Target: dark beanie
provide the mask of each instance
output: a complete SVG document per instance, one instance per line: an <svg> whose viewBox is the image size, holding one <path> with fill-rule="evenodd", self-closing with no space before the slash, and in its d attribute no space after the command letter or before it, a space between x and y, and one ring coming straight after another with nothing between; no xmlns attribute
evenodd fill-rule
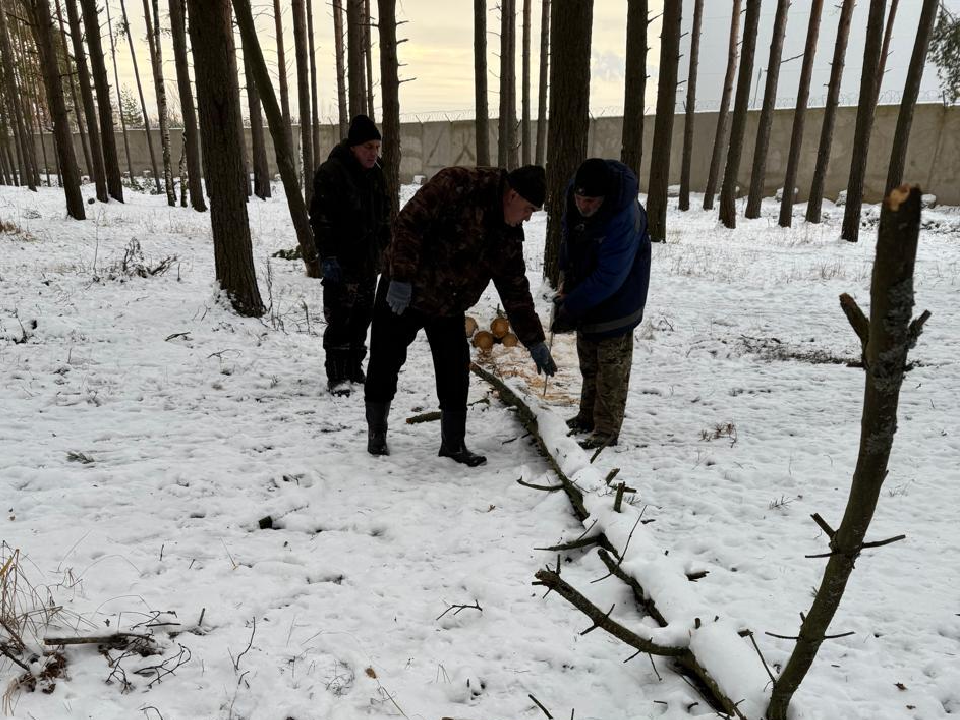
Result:
<svg viewBox="0 0 960 720"><path fill-rule="evenodd" d="M374 122L366 115L361 114L356 116L351 120L347 137L349 146L353 147L364 143L370 140L381 140L382 137Z"/></svg>
<svg viewBox="0 0 960 720"><path fill-rule="evenodd" d="M583 162L576 172L573 185L575 194L587 197L601 197L606 195L610 192L612 175L606 160L599 158L590 158Z"/></svg>
<svg viewBox="0 0 960 720"><path fill-rule="evenodd" d="M543 207L546 191L546 179L544 167L536 165L527 165L512 170L507 177L510 187L530 203L538 208Z"/></svg>

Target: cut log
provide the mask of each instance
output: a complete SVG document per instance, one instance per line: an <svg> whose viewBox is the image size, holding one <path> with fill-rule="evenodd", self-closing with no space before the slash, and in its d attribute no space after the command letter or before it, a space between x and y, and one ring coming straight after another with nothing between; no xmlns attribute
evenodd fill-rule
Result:
<svg viewBox="0 0 960 720"><path fill-rule="evenodd" d="M510 331L510 326L509 321L505 318L499 317L491 322L491 331L494 337L498 339L504 338Z"/></svg>
<svg viewBox="0 0 960 720"><path fill-rule="evenodd" d="M519 341L516 335L512 332L508 332L501 338L501 342L504 346L509 347L514 347L518 345Z"/></svg>
<svg viewBox="0 0 960 720"><path fill-rule="evenodd" d="M473 342L474 346L483 351L489 351L495 343L495 338L491 332L482 330L476 333L473 338Z"/></svg>
<svg viewBox="0 0 960 720"><path fill-rule="evenodd" d="M465 332L468 339L473 337L473 335L477 332L478 328L478 323L473 317L467 316L465 318Z"/></svg>

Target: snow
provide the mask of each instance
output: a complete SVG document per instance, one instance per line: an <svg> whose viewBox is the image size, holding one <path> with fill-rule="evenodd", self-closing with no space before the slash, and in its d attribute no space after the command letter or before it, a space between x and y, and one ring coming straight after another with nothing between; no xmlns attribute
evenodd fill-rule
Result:
<svg viewBox="0 0 960 720"><path fill-rule="evenodd" d="M532 586L536 570L557 563L557 554L539 550L602 528L670 624L661 629L638 609L628 586L608 574L593 548L560 553L562 577L618 621L645 637L688 644L745 713L758 718L770 688L761 659L739 630L750 628L773 673L784 665L793 643L764 634L794 635L820 580L826 540L810 513L839 525L857 453L864 376L843 362L859 357L858 342L838 306L838 295L848 291L867 311L878 209L866 206L860 243L839 241L840 212L825 202L823 225L807 225L798 204L792 230L776 227L777 205L768 198L762 217L725 231L710 212L669 213L668 243L655 245L649 306L636 335L630 399L620 443L591 460L567 435L563 419L574 413L580 385L572 336L556 336L553 347L561 371L545 388L525 350L498 348L484 361L527 398L563 471L583 489L590 518L579 524L563 494L536 491L515 482L556 483L511 410L473 376L468 416L468 442L489 464L473 470L438 457L437 423L405 424L404 418L436 408L431 361L423 334L411 347L391 414L389 458L366 454L362 396L335 399L325 392L321 289L298 264L270 256L295 242L285 203L277 185L273 199L249 203L258 279L269 312L261 319L238 318L217 292L208 215L166 206L164 197L127 192L127 204L94 205L83 224L65 218L60 190L0 189L0 332L0 476L2 565L19 549L19 601L63 609L34 613L25 636L34 652L46 634L151 633L161 654L100 654L94 644L65 647L66 669L50 693L12 688L20 668L0 663L6 706L14 717L45 718L454 718L458 720L544 718L532 695L558 718L609 720L716 716L666 659L645 658L601 631L580 635L591 623L557 595ZM960 499L958 262L960 249L957 208L925 210L916 269L917 313L932 310L904 383L890 467L868 540L907 534L906 540L862 554L830 632L855 634L826 642L793 702L792 720L836 718L932 719L960 712L959 538L952 512ZM544 319L548 308L541 272L546 218L541 212L526 226L529 277ZM166 273L146 278L124 272L123 257L136 239L148 268L176 256ZM618 514L605 479L613 467L632 489ZM491 286L474 313L484 327L494 317L499 298Z"/></svg>

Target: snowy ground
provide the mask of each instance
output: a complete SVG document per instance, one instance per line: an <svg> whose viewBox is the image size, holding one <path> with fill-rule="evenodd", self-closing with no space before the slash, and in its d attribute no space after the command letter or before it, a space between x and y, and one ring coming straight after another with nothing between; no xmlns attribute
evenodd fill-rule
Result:
<svg viewBox="0 0 960 720"><path fill-rule="evenodd" d="M435 408L432 366L424 337L412 346L391 417L389 458L367 456L361 397L333 398L324 392L320 285L304 277L301 264L270 257L295 241L282 196L249 205L258 276L270 312L261 320L237 318L216 295L208 216L165 206L163 197L127 193L127 205L91 206L87 222L65 220L60 191L0 188L0 195L0 438L1 564L15 559L21 583L10 596L28 610L31 583L41 603L63 609L31 614L28 637L129 631L152 634L161 655L99 653L94 645L67 646L65 671L50 692L28 692L11 684L23 672L0 656L5 710L22 718L275 719L390 717L471 720L546 718L531 694L559 719L683 718L714 713L668 663L639 656L601 631L579 635L591 623L560 598L531 585L534 573L557 555L537 550L582 533L565 498L525 488L515 481L552 482L514 415L475 377L468 420L469 446L491 458L485 467L469 470L437 456L437 423L405 424L403 418ZM857 245L839 241L839 212L822 225L780 230L772 200L763 218L726 232L711 213L670 214L669 243L655 246L650 301L636 340L631 394L620 446L603 451L594 464L601 477L614 467L639 491L632 509L647 518L643 546L710 573L690 588L708 612L753 631L770 666L782 666L793 643L763 634L794 635L820 577L826 540L809 515L839 524L857 451L863 372L842 363L858 356L858 343L837 304L838 294L849 291L866 310L876 229L865 229ZM952 519L960 498L960 319L957 307L960 236L956 209L926 211L917 264L917 311L932 310L903 388L898 435L870 539L906 533L907 539L861 557L831 631L855 634L826 643L794 701L794 718L932 719L960 712L960 536ZM589 583L607 573L593 550L564 553L563 576L628 626L647 625L618 579ZM561 370L542 402L560 418L572 413L579 381L571 336L553 345ZM544 390L525 351L499 349L488 362L535 398ZM527 227L528 273L545 315L540 276L545 217L539 213ZM176 255L168 272L148 279L123 273L123 257L136 240L148 267ZM475 312L484 325L493 317L497 300L492 288ZM763 673L759 658L749 650L750 673Z"/></svg>

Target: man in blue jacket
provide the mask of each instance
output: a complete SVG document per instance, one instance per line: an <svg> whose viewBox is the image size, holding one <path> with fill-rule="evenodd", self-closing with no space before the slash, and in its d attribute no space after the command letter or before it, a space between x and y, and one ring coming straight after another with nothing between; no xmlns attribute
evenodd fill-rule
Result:
<svg viewBox="0 0 960 720"><path fill-rule="evenodd" d="M617 444L624 416L632 360L633 330L641 321L648 291L651 260L651 243L647 228L647 214L638 201L638 180L626 165L616 161L592 158L582 163L566 191L560 254L560 268L563 278L555 301L557 305L553 330L558 333L576 330L582 385L579 413L566 422L573 431L592 433L579 444L587 449Z"/></svg>

